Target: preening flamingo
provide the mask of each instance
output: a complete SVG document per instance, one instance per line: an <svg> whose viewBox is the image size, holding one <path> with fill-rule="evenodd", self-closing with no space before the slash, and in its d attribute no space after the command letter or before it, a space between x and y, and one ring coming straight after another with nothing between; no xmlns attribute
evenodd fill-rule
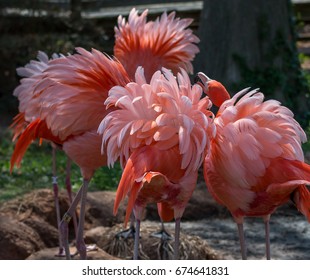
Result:
<svg viewBox="0 0 310 280"><path fill-rule="evenodd" d="M36 85L43 77L42 73L48 66L49 57L43 52L39 50L37 57L38 60L32 60L23 67L17 68L17 74L23 78L20 85L14 90L13 95L17 97L19 101L19 114L15 117L11 127L13 130L13 141L19 138L30 123L38 117L38 112L32 110L33 106L32 104L39 101L33 97L33 92ZM56 154L57 144L51 141L52 151L52 180L56 213L57 226L59 226L60 220L60 214L58 192L59 191L56 172ZM66 187L70 203L72 201L72 191L70 179L70 171L71 161L68 157L67 161L66 176ZM15 158L12 155L10 172L14 168L12 163L16 161L17 164L20 165L21 158ZM63 248L61 239L59 234L59 256L63 256ZM64 55L53 54L51 59L56 59ZM74 217L74 227L76 230L77 226L76 217ZM18 157L18 154L14 155Z"/></svg>
<svg viewBox="0 0 310 280"><path fill-rule="evenodd" d="M305 184L310 184L310 166L305 163L301 143L306 141L306 135L295 119L292 112L275 100L264 101L264 95L258 90L252 90L246 89L238 93L231 98L222 84L210 79L202 73L198 73L200 84L210 99L218 99L213 103L220 107L214 121L216 126L216 135L211 142L211 148L204 161L204 175L207 186L216 201L228 208L238 226L242 256L246 260L246 251L243 230L244 216L262 216L265 222L266 242L266 257L270 260L269 222L270 216L279 206L285 203L290 199L294 202L299 211L310 221L310 193Z"/></svg>
<svg viewBox="0 0 310 280"><path fill-rule="evenodd" d="M149 81L154 72L164 67L170 69L176 75L179 71L180 67L185 69L189 73L193 74L193 67L191 62L199 51L198 47L194 44L199 44L199 38L193 34L192 30L188 28L193 20L188 18L182 19L175 17L175 12L171 12L169 15L165 12L154 21L147 22L147 18L148 10L145 10L139 17L137 9L132 9L128 18L128 23L121 14L118 18L118 25L115 29L115 36L114 55L121 61L132 80L138 66L143 66L145 74L146 80ZM170 239L169 235L165 230L162 222L162 230L154 235L160 236L164 239ZM129 230L125 230L123 236L131 235L134 227L130 226Z"/></svg>
<svg viewBox="0 0 310 280"><path fill-rule="evenodd" d="M99 127L98 132L103 134L103 141L102 152L106 153L109 167L119 158L124 169L117 191L114 209L115 214L120 204L127 194L129 196L125 220L126 224L133 209L136 220L136 230L134 252L134 259L138 259L139 235L140 223L143 211L148 203L158 203L159 214L163 221L169 221L174 217L176 222L175 233L175 244L174 251L176 260L179 256L179 243L180 221L187 203L195 189L199 169L205 154L209 147L209 139L215 135L215 127L213 123L213 114L209 110L211 103L208 97L201 99L202 89L197 85L192 86L187 73L183 70L176 77L168 70L163 68L163 73L156 71L148 84L142 68L138 68L135 77L135 81L123 86L113 87L109 92L109 96L105 103L108 107L113 106L120 108L108 114L103 120Z"/></svg>
<svg viewBox="0 0 310 280"><path fill-rule="evenodd" d="M37 102L31 104L31 109L39 113L39 117L31 122L27 129L20 136L14 151L12 165L21 160L27 148L34 139L39 138L49 139L59 144L70 158L80 166L83 178L83 185L61 223L63 231L67 231L66 222L70 219L75 208L81 198L81 204L80 219L77 240L77 247L82 259L86 257L85 246L82 235L83 229L85 200L89 182L96 169L106 164L106 158L100 154L101 138L97 133L97 129L101 121L108 112L103 105L109 90L116 85L125 86L133 77L127 74L135 72L129 67L137 67L128 63L126 70L118 60L111 59L95 49L89 52L81 48L77 48L77 54L49 61L47 69L42 73L44 77L37 83L32 95ZM152 28L153 23L146 23L146 11L140 16L132 9L127 23L121 19L119 27L120 33L128 31L135 43L129 45L127 56L130 59L135 46L139 47L140 59L136 56L136 64L145 66L146 76L151 76L154 66L160 67L168 65L174 69L187 65L187 69L191 69L191 61L198 50L194 43L199 40L187 28L190 22L174 18L174 14L168 16L165 14L153 24L172 24L164 27L174 32L165 32L173 38L162 37L161 33L154 34L159 31L163 33L163 29ZM156 51L150 52L151 44L142 45L143 37L151 36L154 40L153 45L156 50L161 50L165 47L166 52ZM146 34L140 32L139 36L135 36L136 29L140 31L143 24L149 27L144 29ZM116 36L116 43L121 40L121 36ZM66 244L66 255L70 254ZM148 59L144 60L147 52ZM125 39L130 41L130 36ZM183 24L175 24L179 21ZM115 110L111 106L109 110Z"/></svg>

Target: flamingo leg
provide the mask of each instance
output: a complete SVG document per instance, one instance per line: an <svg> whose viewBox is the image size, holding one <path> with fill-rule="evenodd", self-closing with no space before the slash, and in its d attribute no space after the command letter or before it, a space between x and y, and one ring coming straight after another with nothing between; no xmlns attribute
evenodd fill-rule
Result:
<svg viewBox="0 0 310 280"><path fill-rule="evenodd" d="M80 208L80 212L78 228L77 232L76 243L76 247L80 255L80 259L84 260L86 259L86 255L87 249L84 240L83 236L84 228L85 215L86 201L88 188L89 184L89 180L85 179L84 178L83 183L81 197Z"/></svg>
<svg viewBox="0 0 310 280"><path fill-rule="evenodd" d="M134 253L133 258L134 260L138 260L139 243L140 233L140 220L138 219L136 219L136 227L135 232L134 249Z"/></svg>
<svg viewBox="0 0 310 280"><path fill-rule="evenodd" d="M121 238L125 240L130 238L134 238L135 234L135 227L134 225L135 219L133 214L131 214L130 220L130 224L129 228L121 231L117 233L116 233L115 237L119 239Z"/></svg>
<svg viewBox="0 0 310 280"><path fill-rule="evenodd" d="M175 221L175 235L174 252L174 259L177 260L179 259L179 247L180 231L180 223L181 219L179 218L178 217Z"/></svg>
<svg viewBox="0 0 310 280"><path fill-rule="evenodd" d="M271 259L270 244L270 225L269 221L270 219L270 215L268 215L264 217L265 229L265 234L266 250L266 259L269 260Z"/></svg>
<svg viewBox="0 0 310 280"><path fill-rule="evenodd" d="M75 211L78 203L79 203L80 200L82 195L83 185L82 185L71 204L68 210L64 215L60 223L60 226L59 226L62 238L62 242L64 246L67 260L68 259L71 259L71 256L69 248L68 235L68 225L71 220L72 216L75 215Z"/></svg>
<svg viewBox="0 0 310 280"><path fill-rule="evenodd" d="M68 156L67 160L66 169L66 178L65 180L66 184L66 188L69 200L70 205L71 205L73 200L72 187L70 178L71 176L71 166L72 162L70 158ZM72 217L73 219L73 223L74 227L75 237L77 236L77 218L75 212L74 212Z"/></svg>
<svg viewBox="0 0 310 280"><path fill-rule="evenodd" d="M59 248L58 254L55 255L58 256L63 256L64 252L60 230L59 226L60 224L60 214L59 199L58 195L59 189L57 181L56 170L56 146L52 144L52 181L54 197L54 200L56 212L56 216L58 232Z"/></svg>
<svg viewBox="0 0 310 280"><path fill-rule="evenodd" d="M239 238L241 251L243 261L244 260L248 259L247 258L246 253L246 247L245 240L244 236L243 223L237 223L238 229Z"/></svg>

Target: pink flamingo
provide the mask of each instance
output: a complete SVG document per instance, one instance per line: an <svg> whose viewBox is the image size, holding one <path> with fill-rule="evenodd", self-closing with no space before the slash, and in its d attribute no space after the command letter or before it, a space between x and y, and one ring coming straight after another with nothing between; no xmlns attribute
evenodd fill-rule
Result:
<svg viewBox="0 0 310 280"><path fill-rule="evenodd" d="M241 248L242 258L246 260L246 251L243 230L244 216L262 216L265 222L266 242L266 257L270 260L269 220L271 215L277 207L285 203L290 199L294 202L299 211L310 221L310 193L306 186L310 181L310 166L305 163L301 143L306 141L306 136L300 125L294 120L292 112L277 101L273 100L264 101L264 95L258 90L243 90L230 98L224 86L208 77L202 73L198 73L199 83L210 98L219 108L218 112L214 121L216 126L216 135L212 141L210 150L204 161L204 174L207 187L217 202L227 207L231 213L238 227Z"/></svg>
<svg viewBox="0 0 310 280"><path fill-rule="evenodd" d="M199 51L198 47L195 44L199 43L199 38L193 34L192 30L188 28L193 20L188 18L184 19L175 18L175 12L171 12L169 15L165 12L154 21L146 22L147 18L148 10L145 10L139 18L137 9L132 9L128 18L128 22L120 15L118 18L118 27L115 27L115 39L114 54L122 63L132 79L138 66L142 65L145 70L145 75L148 82L153 73L163 67L173 70L174 75L178 73L180 67L184 68L187 72L193 74L193 67L191 62ZM165 230L163 222L161 232L154 233L154 236L164 239L170 239L169 235ZM133 222L129 229L117 234L125 237L133 234L134 230ZM149 58L153 58L151 62Z"/></svg>
<svg viewBox="0 0 310 280"><path fill-rule="evenodd" d="M38 117L38 112L34 112L30 109L33 107L29 104L37 102L37 99L33 99L32 93L36 85L42 78L42 73L48 66L49 57L44 52L40 51L38 53L37 60L32 60L23 67L17 68L18 75L22 77L21 84L14 90L13 95L17 97L19 101L19 114L15 117L11 127L13 130L13 142L20 137L20 136L29 124ZM51 142L52 150L52 171L53 175L52 177L54 198L56 213L57 226L59 226L60 220L60 213L58 193L59 190L57 181L56 168L56 154L57 144ZM71 160L68 157L66 172L66 187L70 203L72 201L72 189L70 179ZM59 251L57 255L63 256L63 250L62 241L59 233ZM78 226L75 215L73 220L75 231ZM56 59L64 55L53 54L51 59ZM12 172L13 166L11 165L10 171Z"/></svg>
<svg viewBox="0 0 310 280"><path fill-rule="evenodd" d="M43 73L44 77L36 85L33 96L37 101L30 110L39 112L39 117L29 125L18 140L13 156L12 166L20 161L27 148L33 140L39 137L46 139L55 138L54 142L58 143L69 157L80 166L83 179L83 184L62 221L61 226L65 240L65 248L68 259L70 254L67 242L67 223L71 218L76 205L81 199L81 208L76 245L82 259L86 257L85 245L82 237L84 219L86 194L89 182L96 169L106 164L106 158L100 154L101 138L97 133L98 126L108 112L116 109L112 107L107 111L103 105L109 90L116 85L125 86L132 78L127 73L131 69L125 69L119 61L108 57L96 50L89 52L81 48L77 48L77 54L52 60L48 63L48 67ZM156 52L151 57L148 45L143 49L137 41L136 45L140 47L141 61L137 64L148 63L145 67L146 74L153 70L153 63L164 67L167 61L171 64L170 57L179 57L175 54L182 50L182 61L174 60L175 65L174 69L178 69L179 64L184 65L184 63L190 67L193 56L197 51L197 47L192 43L187 47L189 55L183 54L183 44L188 45L189 37L192 42L199 40L190 32L193 36L178 36L179 33L187 32L187 24L180 25L175 24L171 36L180 40L162 40L159 33L154 47L161 49L160 44L171 47L165 50L171 55ZM135 39L134 33L138 21L140 27L146 22L146 11L139 17L136 11L132 9L127 25L123 19L119 27L121 31L130 30ZM164 14L158 22L173 22L183 21ZM135 45L131 44L127 56L130 57ZM149 56L147 62L143 59L145 48ZM147 27L145 37L153 34ZM116 37L116 46L118 41L122 37ZM137 67L130 64L126 67ZM165 54L165 60L160 56ZM152 38L157 37L154 33ZM151 23L146 24L151 27ZM160 63L155 62L160 59ZM154 32L158 29L153 28Z"/></svg>
<svg viewBox="0 0 310 280"><path fill-rule="evenodd" d="M215 130L213 122L213 114L209 110L211 103L208 97L201 99L202 91L200 87L196 85L192 87L187 73L183 70L178 74L177 78L168 70L163 68L163 74L159 71L155 72L148 84L142 68L137 68L135 82L131 82L124 87L118 86L112 88L106 101L107 107L115 106L119 109L108 114L101 123L98 130L103 136L103 152L107 153L108 165L112 166L119 157L124 170L117 192L114 208L114 213L116 213L120 203L127 194L129 197L125 220L126 224L133 209L136 220L136 230L134 252L134 259L138 259L139 236L140 224L143 210L148 203L157 203L161 219L165 221L170 220L174 217L176 222L174 255L178 259L179 243L180 221L187 203L190 198L195 187L199 169L209 144L209 138L213 137Z"/></svg>

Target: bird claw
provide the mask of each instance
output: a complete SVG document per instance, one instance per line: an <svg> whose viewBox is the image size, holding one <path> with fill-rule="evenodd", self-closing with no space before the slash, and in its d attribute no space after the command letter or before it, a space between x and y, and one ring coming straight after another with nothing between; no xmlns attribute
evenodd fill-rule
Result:
<svg viewBox="0 0 310 280"><path fill-rule="evenodd" d="M115 238L119 239L123 239L126 240L130 238L133 238L134 240L135 233L135 229L133 226L128 229L118 232L115 236Z"/></svg>
<svg viewBox="0 0 310 280"><path fill-rule="evenodd" d="M158 238L164 241L172 240L173 239L169 233L165 230L160 230L162 231L156 232L151 234L152 237Z"/></svg>

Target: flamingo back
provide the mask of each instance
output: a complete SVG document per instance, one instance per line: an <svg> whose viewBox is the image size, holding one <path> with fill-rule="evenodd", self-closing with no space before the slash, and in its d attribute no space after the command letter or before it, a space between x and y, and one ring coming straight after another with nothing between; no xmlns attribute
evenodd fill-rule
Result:
<svg viewBox="0 0 310 280"><path fill-rule="evenodd" d="M137 9L132 9L128 18L128 22L120 15L118 19L118 25L115 29L115 39L114 54L121 62L127 70L132 79L138 66L143 66L145 69L145 75L148 82L154 72L164 67L172 70L175 74L179 72L181 67L191 74L193 71L193 67L191 62L199 51L197 44L199 40L188 27L189 27L193 19L181 19L175 17L175 12L170 13L169 15L165 12L154 21L147 22L148 9L139 15Z"/></svg>
<svg viewBox="0 0 310 280"><path fill-rule="evenodd" d="M103 134L102 152L107 152L108 165L112 165L119 157L124 170L117 192L114 210L116 212L121 201L129 194L129 198L125 221L127 221L130 213L134 208L136 217L141 215L141 211L148 202L167 203L162 209L168 208L169 212L159 212L165 220L171 217L171 208L176 218L181 216L196 184L198 169L210 144L210 140L215 134L212 112L208 110L212 105L208 97L201 99L202 91L201 87L196 85L192 86L187 73L183 69L176 78L168 69L155 72L150 82L146 82L143 70L140 66L136 71L135 81L128 84L124 87L117 86L112 88L106 101L107 106L114 106L119 109L108 114L103 120L99 127L98 132Z"/></svg>
<svg viewBox="0 0 310 280"><path fill-rule="evenodd" d="M132 151L145 145L153 145L163 150L178 146L180 154L182 155L182 163L181 168L187 170L187 172L198 169L202 161L204 154L205 148L209 147L210 139L215 135L215 127L213 121L213 114L209 109L212 105L208 97L201 99L202 92L201 87L196 85L192 86L187 73L183 70L178 74L177 78L168 70L163 68L162 72L158 71L154 73L150 82L147 84L142 67L137 69L135 82L128 83L125 87L117 86L112 88L109 92L109 96L105 103L107 107L114 106L120 109L112 112L105 117L98 128L98 132L103 135L103 141L102 152L107 151L108 165L113 165L116 160L120 158L122 166L124 166Z"/></svg>
<svg viewBox="0 0 310 280"><path fill-rule="evenodd" d="M40 116L39 115L38 105L39 99L37 99L34 93L34 90L36 86L42 78L43 73L48 67L49 61L56 59L64 56L61 54L53 54L50 60L45 52L39 51L37 57L38 60L32 60L27 64L23 67L16 68L17 74L22 77L20 85L15 88L13 95L17 97L19 101L19 111L24 114L25 121L30 122Z"/></svg>
<svg viewBox="0 0 310 280"><path fill-rule="evenodd" d="M290 179L284 175L284 169L280 167L279 161L284 160L288 164L295 161L304 161L301 143L306 141L306 135L298 123L294 120L292 112L277 101L273 100L264 101L264 95L257 90L245 89L223 103L219 109L215 121L217 128L216 136L213 140L211 151L205 158L204 171L207 184L211 192L220 203L225 204L232 212L239 207L246 212L251 208L251 204L258 197L258 193L263 193L267 191L269 185L273 183L283 183ZM292 180L298 179L296 175Z"/></svg>
<svg viewBox="0 0 310 280"><path fill-rule="evenodd" d="M126 85L129 81L127 73L123 67L119 62L96 50L89 52L81 48L77 48L77 53L68 57L64 57L51 61L48 68L44 71L44 77L36 86L35 92L40 100L40 117L45 120L52 133L62 139L66 139L69 135L78 135L87 131L96 130L100 122L107 113L105 109L104 104L110 88L116 85Z"/></svg>

